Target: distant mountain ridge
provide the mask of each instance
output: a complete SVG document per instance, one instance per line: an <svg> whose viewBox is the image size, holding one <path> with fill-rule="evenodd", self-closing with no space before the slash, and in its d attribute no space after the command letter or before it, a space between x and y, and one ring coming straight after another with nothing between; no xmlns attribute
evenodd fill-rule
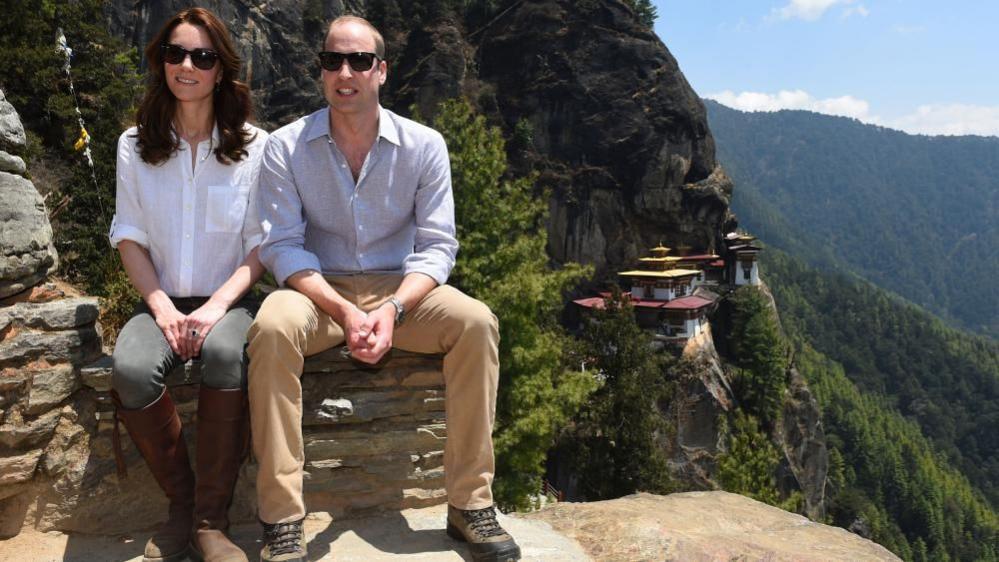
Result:
<svg viewBox="0 0 999 562"><path fill-rule="evenodd" d="M743 226L773 245L820 267L845 269L930 310L953 325L995 337L999 336L999 250L999 137L935 137L911 135L846 118L801 111L745 113L705 99L711 130L716 140L718 159L738 186L731 203Z"/></svg>

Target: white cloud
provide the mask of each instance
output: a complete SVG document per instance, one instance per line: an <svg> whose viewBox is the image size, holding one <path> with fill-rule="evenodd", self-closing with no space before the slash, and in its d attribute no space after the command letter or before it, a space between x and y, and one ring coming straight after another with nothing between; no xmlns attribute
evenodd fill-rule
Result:
<svg viewBox="0 0 999 562"><path fill-rule="evenodd" d="M817 99L803 90L782 90L775 94L756 92L742 92L737 94L729 90L705 96L727 106L744 111L776 111L782 109L792 109L807 110L826 114L843 116L866 120L871 119L868 102L848 95L834 98Z"/></svg>
<svg viewBox="0 0 999 562"><path fill-rule="evenodd" d="M999 106L986 106L962 104L936 104L919 106L914 112L880 124L915 134L942 135L970 135L999 136Z"/></svg>
<svg viewBox="0 0 999 562"><path fill-rule="evenodd" d="M777 94L745 91L738 93L728 90L704 96L729 107L743 111L777 111L783 109L805 110L826 114L854 118L863 122L899 130L912 134L939 135L970 135L999 136L999 106L986 106L963 104L935 104L919 106L915 111L896 118L886 119L871 114L870 104L866 101L849 95L834 98L818 99L803 90L780 90Z"/></svg>
<svg viewBox="0 0 999 562"><path fill-rule="evenodd" d="M820 18L829 9L836 5L846 5L851 4L856 0L790 0L787 4L781 8L774 8L771 13L771 17L782 20L796 19L800 19L808 21L814 21ZM861 15L866 15L866 8L860 7L865 12Z"/></svg>

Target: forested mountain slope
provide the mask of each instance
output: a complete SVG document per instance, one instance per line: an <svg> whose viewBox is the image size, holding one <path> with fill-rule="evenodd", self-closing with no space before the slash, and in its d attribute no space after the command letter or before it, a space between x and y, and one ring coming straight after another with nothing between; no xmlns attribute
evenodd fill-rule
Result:
<svg viewBox="0 0 999 562"><path fill-rule="evenodd" d="M983 492L993 506L999 505L999 371L999 345L985 337L973 336L948 327L921 309L901 302L869 284L841 275L822 272L772 248L764 253L763 270L777 302L784 328L842 367L845 376L867 395L881 397L881 401L917 423L921 430L973 484Z"/></svg>
<svg viewBox="0 0 999 562"><path fill-rule="evenodd" d="M738 186L733 198L733 208L743 226L771 244L817 265L848 268L878 285L923 306L953 324L995 337L999 332L999 295L995 281L999 276L999 210L999 138L914 136L845 118L800 111L746 114L706 100L711 130L716 140L719 160Z"/></svg>

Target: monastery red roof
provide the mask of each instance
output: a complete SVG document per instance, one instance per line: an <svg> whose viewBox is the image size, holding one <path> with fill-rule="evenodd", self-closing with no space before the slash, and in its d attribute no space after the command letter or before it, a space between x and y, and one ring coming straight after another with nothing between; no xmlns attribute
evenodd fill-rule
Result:
<svg viewBox="0 0 999 562"><path fill-rule="evenodd" d="M688 296L672 300L664 304L662 308L666 309L681 310L696 310L712 304L712 301L698 296Z"/></svg>
<svg viewBox="0 0 999 562"><path fill-rule="evenodd" d="M574 303L584 307L589 308L603 309L605 305L605 299L602 297L589 297L587 298L577 299L573 301Z"/></svg>

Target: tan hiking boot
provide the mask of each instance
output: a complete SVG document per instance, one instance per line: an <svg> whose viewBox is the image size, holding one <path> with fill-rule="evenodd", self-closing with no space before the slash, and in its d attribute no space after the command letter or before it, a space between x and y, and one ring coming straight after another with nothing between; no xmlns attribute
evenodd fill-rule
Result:
<svg viewBox="0 0 999 562"><path fill-rule="evenodd" d="M306 562L307 556L304 534L303 519L298 521L286 523L270 524L261 522L264 528L264 539L265 545L260 554L260 562Z"/></svg>
<svg viewBox="0 0 999 562"><path fill-rule="evenodd" d="M468 543L473 559L477 562L511 562L520 560L521 556L520 548L513 539L497 522L495 508L491 506L487 508L474 510L462 510L448 505L447 534L455 540Z"/></svg>

